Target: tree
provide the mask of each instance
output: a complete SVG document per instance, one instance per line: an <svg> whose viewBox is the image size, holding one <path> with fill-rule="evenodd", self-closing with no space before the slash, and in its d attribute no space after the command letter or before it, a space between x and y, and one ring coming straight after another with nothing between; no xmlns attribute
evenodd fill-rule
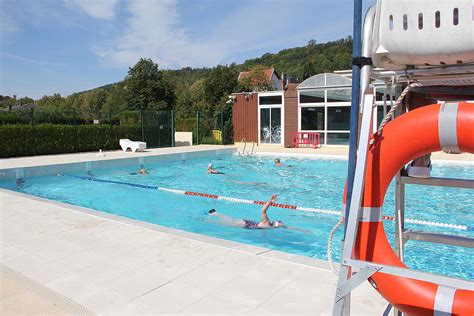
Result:
<svg viewBox="0 0 474 316"><path fill-rule="evenodd" d="M98 119L100 116L101 111L107 99L107 95L103 89L95 89L93 90L87 94L86 100L86 110L89 118Z"/></svg>
<svg viewBox="0 0 474 316"><path fill-rule="evenodd" d="M317 67L315 63L312 61L308 61L310 62L305 63L303 67L302 76L303 80L304 80L318 73Z"/></svg>
<svg viewBox="0 0 474 316"><path fill-rule="evenodd" d="M41 108L47 108L58 109L65 108L66 106L66 100L58 93L56 93L50 96L44 96L40 99L37 101L37 105Z"/></svg>
<svg viewBox="0 0 474 316"><path fill-rule="evenodd" d="M174 87L170 83L170 82L164 79L163 72L159 70L158 64L154 63L151 59L145 59L141 58L139 62L128 71L128 75L125 79L125 89L126 89L130 108L137 109L150 109L169 110L173 108L175 101Z"/></svg>
<svg viewBox="0 0 474 316"><path fill-rule="evenodd" d="M209 108L214 108L220 103L223 96L227 96L233 92L237 85L237 71L232 67L225 66L219 65L210 72L208 76L204 79L203 86L203 96L206 103Z"/></svg>
<svg viewBox="0 0 474 316"><path fill-rule="evenodd" d="M125 88L125 84L123 81L118 83L113 86L108 94L106 100L102 109L102 116L107 118L110 114L115 115L125 110L130 107L128 102L129 98L127 92Z"/></svg>

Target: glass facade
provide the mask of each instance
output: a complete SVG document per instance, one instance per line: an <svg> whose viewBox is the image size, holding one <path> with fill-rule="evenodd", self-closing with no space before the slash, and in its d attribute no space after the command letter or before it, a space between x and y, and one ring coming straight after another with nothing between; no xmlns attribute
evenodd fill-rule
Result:
<svg viewBox="0 0 474 316"><path fill-rule="evenodd" d="M328 145L347 145L349 140L351 98L351 79L337 74L328 73L316 75L307 79L298 86L298 108L299 114L298 131L314 131L321 133L321 143ZM386 92L385 86L383 82L373 82L377 85L375 92L377 108L377 116L378 124L382 120L384 111L383 106L383 96ZM387 96L388 101L386 112L390 109L390 96Z"/></svg>
<svg viewBox="0 0 474 316"><path fill-rule="evenodd" d="M348 132L344 133L329 133L328 131L327 136L327 144L332 145L347 145L349 142L349 134Z"/></svg>
<svg viewBox="0 0 474 316"><path fill-rule="evenodd" d="M273 96L260 96L259 99L259 104L262 105L281 105L282 103L282 96L280 95L275 95Z"/></svg>
<svg viewBox="0 0 474 316"><path fill-rule="evenodd" d="M350 122L350 106L339 106L335 107L327 107L327 130L349 130Z"/></svg>
<svg viewBox="0 0 474 316"><path fill-rule="evenodd" d="M301 107L301 130L310 131L324 130L325 120L325 111L324 107Z"/></svg>

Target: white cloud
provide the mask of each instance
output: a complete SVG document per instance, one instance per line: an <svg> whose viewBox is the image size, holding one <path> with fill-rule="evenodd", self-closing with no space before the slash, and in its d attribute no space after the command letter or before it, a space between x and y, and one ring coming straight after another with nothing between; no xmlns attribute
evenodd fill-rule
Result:
<svg viewBox="0 0 474 316"><path fill-rule="evenodd" d="M291 1L250 1L252 5L246 2L226 12L219 12L219 17L213 16L214 25L206 31L198 32L192 32L184 26L186 21L181 21L180 9L182 5L186 5L186 1L172 0L129 0L128 9L129 16L125 22L119 36L108 44L103 44L93 50L96 54L102 57L105 62L120 67L128 67L133 65L141 58L150 58L159 64L161 68L172 68L188 66L213 66L220 63L229 63L237 60L243 53L261 51L267 49L279 49L303 43L314 37L319 38L327 33L327 27L318 25L319 29L313 27L304 29L293 27L300 24L300 17L304 12L304 8L298 7ZM196 13L202 15L201 19L206 19L206 15L213 14L212 8Z"/></svg>
<svg viewBox="0 0 474 316"><path fill-rule="evenodd" d="M77 8L83 11L87 14L94 18L110 20L115 17L115 7L118 1L119 0L64 0L64 3L69 7L73 8Z"/></svg>
<svg viewBox="0 0 474 316"><path fill-rule="evenodd" d="M112 49L96 49L96 53L115 64L122 67L134 65L140 57L151 58L157 62L163 67L172 67L186 65L205 65L215 63L222 55L214 51L204 43L190 39L185 28L180 25L180 17L177 0L132 0L128 7L130 16L121 35L115 42Z"/></svg>

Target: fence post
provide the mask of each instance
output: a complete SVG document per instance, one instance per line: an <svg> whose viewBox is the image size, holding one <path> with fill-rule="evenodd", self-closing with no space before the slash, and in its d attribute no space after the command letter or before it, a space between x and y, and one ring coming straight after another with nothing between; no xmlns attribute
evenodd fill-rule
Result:
<svg viewBox="0 0 474 316"><path fill-rule="evenodd" d="M158 123L158 147L161 148L161 116L164 113L161 110L159 111L155 111L156 118Z"/></svg>
<svg viewBox="0 0 474 316"><path fill-rule="evenodd" d="M33 138L33 155L36 155L36 152L37 142L35 128L34 114L34 110L35 109L31 108L31 122Z"/></svg>
<svg viewBox="0 0 474 316"><path fill-rule="evenodd" d="M145 140L144 122L144 116L143 109L141 109L140 112L141 129L142 135L142 142L146 141Z"/></svg>
<svg viewBox="0 0 474 316"><path fill-rule="evenodd" d="M76 117L76 111L74 107L73 109L73 122L75 134L74 151L77 152L78 150L78 131Z"/></svg>
<svg viewBox="0 0 474 316"><path fill-rule="evenodd" d="M221 145L225 144L224 143L224 114L222 110L221 109L220 114L221 136Z"/></svg>
<svg viewBox="0 0 474 316"><path fill-rule="evenodd" d="M170 117L171 133L171 147L175 147L175 127L174 114L174 110L172 110L168 113L170 113Z"/></svg>
<svg viewBox="0 0 474 316"><path fill-rule="evenodd" d="M199 133L200 117L200 113L201 112L197 111L196 124L196 144L198 145L200 144L199 137Z"/></svg>

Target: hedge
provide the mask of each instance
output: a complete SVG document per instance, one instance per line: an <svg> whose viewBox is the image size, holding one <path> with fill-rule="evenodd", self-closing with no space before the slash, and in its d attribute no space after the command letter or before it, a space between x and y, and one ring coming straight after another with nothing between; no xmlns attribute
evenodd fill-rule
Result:
<svg viewBox="0 0 474 316"><path fill-rule="evenodd" d="M141 139L141 130L140 126L119 126L97 125L58 125L42 124L33 127L30 125L4 125L0 126L0 137L2 141L2 145L0 148L0 158L37 155L55 154L90 151L107 150L119 149L119 139L124 138L139 140Z"/></svg>

